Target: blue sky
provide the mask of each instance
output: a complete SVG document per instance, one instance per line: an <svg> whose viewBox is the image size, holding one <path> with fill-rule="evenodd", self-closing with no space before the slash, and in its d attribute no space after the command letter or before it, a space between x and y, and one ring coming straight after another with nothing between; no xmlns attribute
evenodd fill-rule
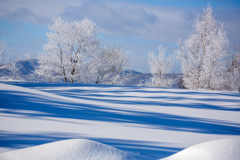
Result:
<svg viewBox="0 0 240 160"><path fill-rule="evenodd" d="M177 50L176 42L180 39L185 40L191 31L194 20L210 2L213 8L213 14L219 21L224 22L229 39L232 44L236 43L240 43L240 0L214 0L210 1L204 0L118 0L45 0L38 1L34 0L0 0L0 40L5 39L11 49L11 57L9 61L32 58L36 58L43 50L42 46L47 43L47 39L48 25L51 24L53 18L60 16L64 19L69 21L76 20L80 20L86 17L94 21L98 27L98 36L101 40L103 44L109 44L122 47L131 53L130 64L130 68L142 72L149 72L147 56L149 52L157 52L158 45L162 45L169 48L168 51L169 56L174 54L174 50ZM173 72L180 72L179 67L176 62Z"/></svg>

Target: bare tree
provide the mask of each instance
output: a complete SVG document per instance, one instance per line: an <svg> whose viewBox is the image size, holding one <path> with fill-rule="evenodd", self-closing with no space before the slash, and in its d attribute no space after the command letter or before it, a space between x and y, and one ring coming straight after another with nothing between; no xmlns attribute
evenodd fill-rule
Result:
<svg viewBox="0 0 240 160"><path fill-rule="evenodd" d="M163 48L161 44L158 48L158 50L159 54L155 56L153 53L149 53L148 56L149 60L150 70L153 76L149 85L155 87L167 87L171 85L171 81L166 79L166 77L165 75L171 70L172 66L172 61L170 57L167 58L166 55L166 48Z"/></svg>
<svg viewBox="0 0 240 160"><path fill-rule="evenodd" d="M194 26L194 31L190 34L189 38L182 42L178 43L179 49L177 52L177 57L181 64L183 75L183 80L184 84L187 88L196 89L222 89L225 83L224 76L226 72L226 55L228 44L228 40L226 34L223 23L218 22L212 15L212 9L210 5L209 5L200 16L196 20Z"/></svg>
<svg viewBox="0 0 240 160"><path fill-rule="evenodd" d="M9 49L7 46L7 44L5 40L1 40L3 41L0 41L0 64L1 64L5 63L8 59L9 57L9 52L10 54Z"/></svg>

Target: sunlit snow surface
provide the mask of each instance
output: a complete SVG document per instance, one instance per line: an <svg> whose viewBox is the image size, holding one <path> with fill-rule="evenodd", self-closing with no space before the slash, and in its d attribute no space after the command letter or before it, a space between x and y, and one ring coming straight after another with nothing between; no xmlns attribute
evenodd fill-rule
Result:
<svg viewBox="0 0 240 160"><path fill-rule="evenodd" d="M231 139L223 139L206 142L192 146L169 157L162 160L239 160L240 158L240 138L233 138Z"/></svg>
<svg viewBox="0 0 240 160"><path fill-rule="evenodd" d="M87 139L99 142L113 147L123 151L136 159L147 159L154 160L163 158L174 154L190 146L212 140L227 138L240 138L240 94L236 92L193 90L167 89L136 87L107 86L57 83L41 83L7 82L0 84L0 151L3 152L39 145L47 143L69 139Z"/></svg>
<svg viewBox="0 0 240 160"><path fill-rule="evenodd" d="M45 144L38 146L21 149L14 151L7 152L0 154L0 156L1 160L134 160L134 159L123 152L119 150L109 146L93 141L81 139L72 139L70 140L66 140L55 142Z"/></svg>

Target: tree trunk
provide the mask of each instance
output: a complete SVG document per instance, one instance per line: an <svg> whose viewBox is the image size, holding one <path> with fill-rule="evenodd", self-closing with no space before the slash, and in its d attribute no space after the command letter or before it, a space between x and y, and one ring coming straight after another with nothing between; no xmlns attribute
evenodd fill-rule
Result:
<svg viewBox="0 0 240 160"><path fill-rule="evenodd" d="M67 79L68 78L64 77L64 80L67 84Z"/></svg>

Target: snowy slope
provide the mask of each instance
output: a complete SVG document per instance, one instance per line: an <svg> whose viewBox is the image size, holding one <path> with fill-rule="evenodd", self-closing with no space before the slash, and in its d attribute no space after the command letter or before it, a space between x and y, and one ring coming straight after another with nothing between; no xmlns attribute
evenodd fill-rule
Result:
<svg viewBox="0 0 240 160"><path fill-rule="evenodd" d="M12 151L0 154L0 159L3 160L42 160L46 159L53 160L132 160L134 159L123 152L117 149L97 142L83 139L72 139L70 140L66 140L49 143L43 145L27 148L14 151Z"/></svg>
<svg viewBox="0 0 240 160"><path fill-rule="evenodd" d="M239 160L240 158L240 138L234 138L232 139L223 139L206 142L192 146L186 149L167 158L161 159L164 160Z"/></svg>
<svg viewBox="0 0 240 160"><path fill-rule="evenodd" d="M108 86L101 86L77 84L53 83L26 83L22 82L14 83L9 82L8 84L0 83L0 152L19 149L67 139L90 139L113 147L122 150L137 159L144 159L155 160L170 156L184 149L193 145L212 140L227 138L236 138L240 137L240 93L234 92L195 90L166 89L158 88L132 87Z"/></svg>

